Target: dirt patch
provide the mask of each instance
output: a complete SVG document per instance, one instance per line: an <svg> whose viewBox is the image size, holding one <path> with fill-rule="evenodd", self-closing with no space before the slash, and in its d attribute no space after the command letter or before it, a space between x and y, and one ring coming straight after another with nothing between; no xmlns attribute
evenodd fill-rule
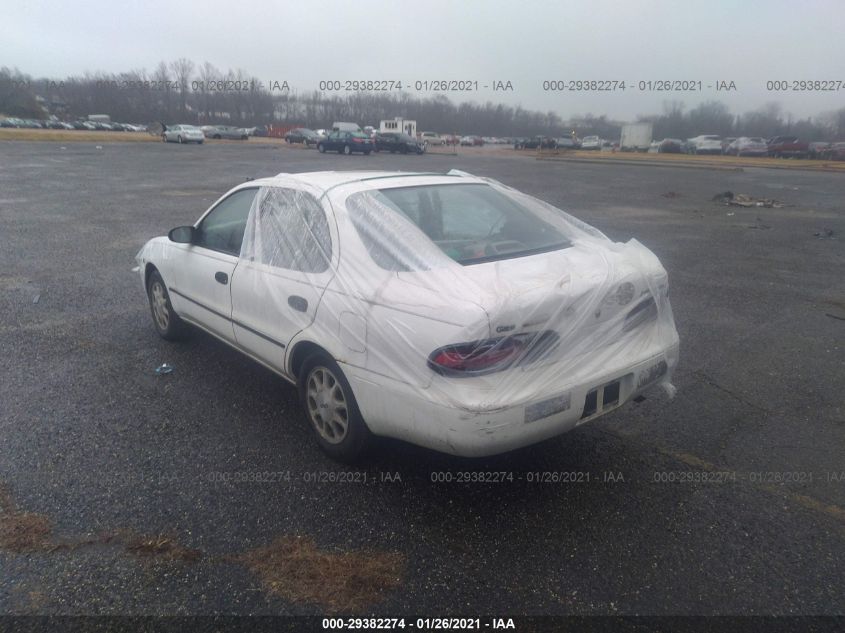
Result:
<svg viewBox="0 0 845 633"><path fill-rule="evenodd" d="M50 540L51 529L49 519L44 515L28 512L20 512L17 508L6 485L0 485L0 549L19 553L48 550L52 547Z"/></svg>
<svg viewBox="0 0 845 633"><path fill-rule="evenodd" d="M171 537L160 535L152 537L125 532L118 534L114 540L122 543L128 553L144 558L163 558L169 560L177 560L185 562L196 562L202 558L202 552L197 549L188 548L180 544Z"/></svg>
<svg viewBox="0 0 845 633"><path fill-rule="evenodd" d="M311 538L299 536L281 536L267 546L254 549L232 559L246 566L261 578L268 590L292 602L317 604L333 612L358 612L383 599L385 593L399 586L404 572L404 556L400 553L371 550L362 550L351 552L332 552L319 550Z"/></svg>

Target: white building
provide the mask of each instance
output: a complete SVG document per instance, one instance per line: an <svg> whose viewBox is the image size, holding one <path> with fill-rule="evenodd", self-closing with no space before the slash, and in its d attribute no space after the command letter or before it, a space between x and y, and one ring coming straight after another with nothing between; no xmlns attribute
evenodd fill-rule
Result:
<svg viewBox="0 0 845 633"><path fill-rule="evenodd" d="M400 117L395 117L394 119L381 121L379 131L382 133L390 132L405 133L416 139L417 132L416 121L412 120L403 119Z"/></svg>

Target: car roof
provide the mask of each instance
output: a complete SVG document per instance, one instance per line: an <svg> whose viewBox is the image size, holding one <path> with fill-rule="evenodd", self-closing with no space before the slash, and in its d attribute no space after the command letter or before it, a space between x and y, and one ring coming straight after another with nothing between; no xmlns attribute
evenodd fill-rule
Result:
<svg viewBox="0 0 845 633"><path fill-rule="evenodd" d="M351 183L379 180L408 179L418 179L422 177L429 177L441 179L450 178L465 180L469 182L484 182L484 181L464 172L441 173L433 172L372 171L326 171L295 173L280 173L275 176L253 180L243 184L251 186L270 186L287 184L291 178L325 192L334 187Z"/></svg>

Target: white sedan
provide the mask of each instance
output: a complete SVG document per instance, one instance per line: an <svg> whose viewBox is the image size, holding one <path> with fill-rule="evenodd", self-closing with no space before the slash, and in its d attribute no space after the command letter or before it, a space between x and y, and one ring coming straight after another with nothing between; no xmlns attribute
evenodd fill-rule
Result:
<svg viewBox="0 0 845 633"><path fill-rule="evenodd" d="M178 124L166 127L162 134L162 138L163 142L170 142L185 143L194 142L201 144L205 141L205 136L201 128L191 125Z"/></svg>
<svg viewBox="0 0 845 633"><path fill-rule="evenodd" d="M136 256L157 332L167 340L181 336L189 323L208 332L297 385L306 419L323 451L340 460L355 460L367 450L374 436L389 436L456 455L481 456L507 451L552 437L613 410L656 384L672 394L671 376L678 359L678 339L668 297L668 275L654 254L635 240L616 244L595 229L555 207L490 180L455 171L443 175L381 172L322 172L279 175L238 185L219 200L194 223L149 241Z"/></svg>

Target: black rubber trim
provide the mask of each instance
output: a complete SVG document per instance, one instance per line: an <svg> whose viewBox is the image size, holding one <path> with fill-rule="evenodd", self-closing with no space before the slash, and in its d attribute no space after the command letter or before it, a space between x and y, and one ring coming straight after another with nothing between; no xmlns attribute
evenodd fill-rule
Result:
<svg viewBox="0 0 845 633"><path fill-rule="evenodd" d="M280 348L285 349L286 345L270 337L265 334L254 329L219 312L173 288L170 288L169 291L187 300L221 318L228 321L269 342L280 347Z"/></svg>

